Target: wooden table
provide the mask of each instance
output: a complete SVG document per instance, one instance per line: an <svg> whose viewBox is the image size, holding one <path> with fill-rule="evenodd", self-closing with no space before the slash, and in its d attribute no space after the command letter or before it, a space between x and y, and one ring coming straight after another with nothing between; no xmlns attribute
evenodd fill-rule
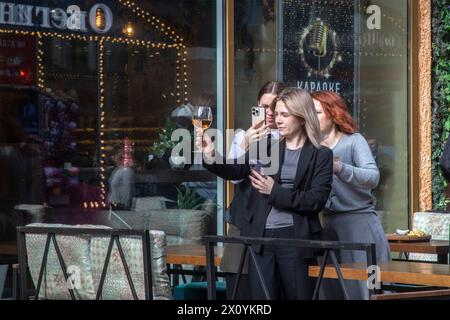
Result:
<svg viewBox="0 0 450 320"><path fill-rule="evenodd" d="M386 282L408 284L432 286L445 287L450 287L450 265L444 264L408 262L396 261L390 261L392 262L381 263L379 264L380 270L381 282ZM340 265L344 279L351 280L367 280L367 268L365 263L355 263L351 264L344 264ZM324 274L324 278L338 278L335 270L333 266L327 266ZM320 268L319 266L309 266L309 277L318 277Z"/></svg>
<svg viewBox="0 0 450 320"><path fill-rule="evenodd" d="M188 244L184 244L178 245L167 246L167 264L178 264L198 266L206 266L206 253L204 245ZM223 253L223 247L215 247L215 258L214 260L215 266L220 266L221 261Z"/></svg>
<svg viewBox="0 0 450 320"><path fill-rule="evenodd" d="M437 263L442 264L448 264L449 245L449 241L434 241L422 242L398 242L390 241L389 244L391 252L410 253L437 254Z"/></svg>
<svg viewBox="0 0 450 320"><path fill-rule="evenodd" d="M17 244L14 242L0 242L0 255L4 255L13 256L17 255Z"/></svg>
<svg viewBox="0 0 450 320"><path fill-rule="evenodd" d="M186 283L185 275L200 276L205 276L206 274L204 269L200 270L187 270L182 268L182 265L189 265L195 267L206 267L206 250L204 245L192 244L181 244L179 245L175 245L167 246L167 271L169 275L172 275L172 286L175 286L179 284L179 275L182 275L184 282ZM214 262L216 267L220 266L223 253L223 247L215 247L215 257ZM222 276L224 275L217 271L216 276Z"/></svg>

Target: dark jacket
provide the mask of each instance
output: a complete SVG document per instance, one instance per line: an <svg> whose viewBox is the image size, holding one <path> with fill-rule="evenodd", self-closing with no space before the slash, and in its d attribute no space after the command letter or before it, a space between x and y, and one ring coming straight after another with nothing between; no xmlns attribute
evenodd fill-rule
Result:
<svg viewBox="0 0 450 320"><path fill-rule="evenodd" d="M442 170L443 175L447 181L450 181L450 135L447 140L439 163Z"/></svg>
<svg viewBox="0 0 450 320"><path fill-rule="evenodd" d="M274 177L275 183L269 196L261 195L255 188L249 188L248 194L240 201L236 201L235 205L241 207L232 209L234 214L239 212L240 216L236 224L241 230L241 235L251 237L263 237L266 221L272 206L282 209L288 209L296 212L293 217L296 238L303 239L314 239L315 234L322 230L318 215L325 205L331 190L333 168L332 151L324 146L318 149L307 139L301 153L294 182L293 189L287 189L282 187L279 182L285 151L285 141L280 142L280 165L277 173ZM205 164L204 167L224 179L231 180L248 179L250 168L248 164ZM259 247L255 245L255 249L259 251ZM308 225L304 226L306 220Z"/></svg>

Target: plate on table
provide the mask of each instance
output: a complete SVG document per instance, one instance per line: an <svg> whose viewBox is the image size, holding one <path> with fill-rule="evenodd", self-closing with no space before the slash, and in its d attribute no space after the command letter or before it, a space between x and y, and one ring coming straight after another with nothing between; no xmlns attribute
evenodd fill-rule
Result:
<svg viewBox="0 0 450 320"><path fill-rule="evenodd" d="M395 242L427 242L431 240L431 235L425 235L421 236L409 235L389 234L385 235L387 236L388 241Z"/></svg>

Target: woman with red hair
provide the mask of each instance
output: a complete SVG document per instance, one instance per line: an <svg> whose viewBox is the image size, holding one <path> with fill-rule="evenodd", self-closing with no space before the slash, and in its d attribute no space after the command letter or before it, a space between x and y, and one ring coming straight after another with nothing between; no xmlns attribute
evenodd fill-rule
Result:
<svg viewBox="0 0 450 320"><path fill-rule="evenodd" d="M324 229L323 233L325 240L367 243L376 243L377 262L389 261L391 257L388 243L383 228L375 210L374 200L372 194L372 190L377 187L379 180L379 171L367 142L363 136L356 132L356 125L348 111L344 100L336 93L329 91L312 92L313 99L318 117L323 138L322 144L333 150L333 175L332 190L325 208L323 216ZM346 281L345 285L351 299L368 299L368 289L365 281ZM343 299L337 281L329 280L323 284L322 297L326 299ZM367 262L365 252L353 251L340 251L339 258L341 263Z"/></svg>

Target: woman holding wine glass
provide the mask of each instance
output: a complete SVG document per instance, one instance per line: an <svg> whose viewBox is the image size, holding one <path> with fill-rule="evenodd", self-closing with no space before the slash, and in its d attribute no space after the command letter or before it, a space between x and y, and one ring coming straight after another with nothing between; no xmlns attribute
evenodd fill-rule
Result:
<svg viewBox="0 0 450 320"><path fill-rule="evenodd" d="M279 136L274 117L274 110L273 102L285 87L283 83L275 81L269 81L264 84L258 92L257 101L258 107L263 107L265 110L265 121L253 124L247 131L240 130L235 134L228 157L232 159L236 159L244 155L251 144L270 136L273 140L278 140ZM233 200L226 213L226 220L228 224L227 233L228 236L240 236L242 212L245 212L250 192L252 188L249 178L231 181L235 186L235 192ZM237 244L225 243L221 266L221 270L226 273L227 291L227 298L231 300L236 282L240 259L244 251L244 246ZM235 297L238 300L250 299L250 289L248 275L248 259L246 259Z"/></svg>
<svg viewBox="0 0 450 320"><path fill-rule="evenodd" d="M311 96L304 90L296 88L284 89L276 100L274 117L280 134L279 149L279 160L280 165L275 176L265 176L251 169L249 163L241 164L218 164L213 161L216 156L213 142L207 134L196 137L196 146L203 149L205 160L204 167L223 178L229 180L249 179L252 187L250 191L245 210L239 212L241 225L241 235L251 237L314 239L321 229L318 213L324 206L331 190L332 174L332 150L320 145L321 136L319 123ZM256 252L256 262L262 272L266 288L271 299L312 299L313 283L308 276L308 263L315 257L310 250L281 246L258 246L253 246ZM263 287L257 275L257 267L250 258L249 269L249 279L252 299L266 299Z"/></svg>

